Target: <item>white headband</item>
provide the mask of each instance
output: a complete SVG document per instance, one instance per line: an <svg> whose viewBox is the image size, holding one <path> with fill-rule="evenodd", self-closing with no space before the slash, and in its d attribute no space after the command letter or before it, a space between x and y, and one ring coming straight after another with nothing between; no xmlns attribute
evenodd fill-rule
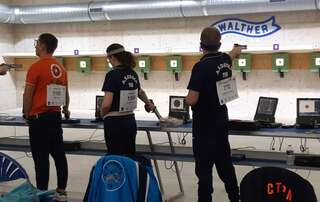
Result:
<svg viewBox="0 0 320 202"><path fill-rule="evenodd" d="M107 52L107 56L109 56L119 53L123 52L126 50L123 48L120 48L113 50L109 52Z"/></svg>

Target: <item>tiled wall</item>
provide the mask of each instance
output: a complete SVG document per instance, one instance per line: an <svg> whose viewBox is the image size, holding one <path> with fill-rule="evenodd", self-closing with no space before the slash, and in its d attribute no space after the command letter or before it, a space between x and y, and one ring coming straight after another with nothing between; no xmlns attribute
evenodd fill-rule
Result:
<svg viewBox="0 0 320 202"><path fill-rule="evenodd" d="M221 16L182 18L161 20L157 19L151 20L143 20L111 21L79 23L30 25L19 25L15 26L15 52L33 52L33 41L41 32L51 32L57 35L60 41L57 54L73 54L73 50L78 49L82 53L87 51L103 53L106 47L111 43L117 42L123 43L128 50L132 51L136 47L140 48L140 52L145 53L166 53L189 52L199 52L199 34L203 28L210 25L219 20L226 18ZM288 50L311 49L320 47L320 43L317 36L320 32L319 12L308 11L310 12L279 13L269 14L261 14L234 16L243 19L255 22L266 20L271 16L275 16L276 21L283 29L269 36L261 38L249 38L231 34L222 36L222 50L230 50L234 43L248 44L248 51L271 51L275 43L280 45L280 50Z"/></svg>
<svg viewBox="0 0 320 202"><path fill-rule="evenodd" d="M59 39L59 46L56 54L73 54L73 49L78 49L82 53L87 51L104 53L105 48L111 43L118 42L124 44L128 50L132 51L134 47L139 47L141 52L151 53L197 52L199 48L199 34L202 28L224 18L223 16L204 17L177 19L133 21L119 21L87 23L44 24L36 25L17 25L13 28L14 32L14 51L21 53L34 53L33 41L40 33L51 32L57 35ZM241 98L229 104L230 118L252 119L254 114L259 96L272 96L280 98L276 116L279 121L293 123L295 118L295 98L300 97L319 97L318 87L320 83L319 77L306 70L292 70L282 79L270 70L255 70L248 75L248 81L242 81L241 75L238 74L238 86ZM223 36L222 43L222 50L229 50L235 42L247 44L250 51L258 51L265 50L271 52L273 43L280 43L280 50L289 49L301 50L307 48L320 48L319 40L320 30L320 12L310 11L306 12L259 14L254 14L238 16L231 16L253 21L262 21L274 15L277 23L282 27L280 31L270 36L263 38L250 38L234 35ZM183 72L179 82L175 81L172 74L162 71L152 71L147 82L142 79L142 85L154 100L163 114L168 114L168 98L170 94L183 95L187 93L186 88L191 72ZM76 72L69 72L71 101L71 109L94 109L94 98L96 94L103 94L100 92L105 72L93 72L89 75L82 75ZM17 103L20 108L25 76L25 72L17 72L15 83L17 87ZM13 4L48 3L52 1L31 1L13 0ZM138 111L143 111L142 103L140 102ZM54 3L62 3L62 0Z"/></svg>
<svg viewBox="0 0 320 202"><path fill-rule="evenodd" d="M253 119L259 96L279 97L278 108L276 114L277 121L287 123L294 123L296 115L296 98L301 97L320 97L319 93L320 79L318 74L312 73L307 70L293 70L286 74L284 78L280 78L279 74L273 73L269 70L255 70L247 75L247 81L242 80L242 74L236 73L238 89L240 98L228 104L230 118L237 119ZM169 95L186 95L187 91L186 88L190 76L190 72L183 72L180 76L180 80L177 82L172 74L164 71L154 71L150 73L148 80L144 80L142 75L140 75L141 84L147 93L149 97L153 99L158 106L160 113L164 115L168 115ZM69 79L71 102L70 109L89 109L94 110L95 104L95 95L102 94L101 89L104 80L105 72L93 72L89 75L83 75L77 72L69 72ZM19 72L17 76L18 104L20 107L25 76L25 72ZM143 103L139 102L137 113L143 112Z"/></svg>
<svg viewBox="0 0 320 202"><path fill-rule="evenodd" d="M141 51L146 53L155 52L197 52L199 48L199 33L203 27L210 25L224 17L219 16L195 18L136 21L120 21L88 23L45 24L37 25L19 25L13 26L0 24L0 53L7 52L34 53L33 41L41 32L51 32L57 35L60 41L57 53L72 54L74 49L80 49L80 54L84 51L99 52L103 53L106 47L111 43L117 42L122 43L131 51L135 47L139 47ZM279 98L279 102L276 117L277 121L290 124L295 122L296 112L296 97L320 97L319 91L320 81L318 74L314 74L306 70L291 70L282 78L268 70L254 70L247 75L247 80L243 82L241 74L235 72L240 98L228 104L230 118L237 119L253 119L259 96L270 96ZM310 12L281 13L273 14L256 14L240 16L232 16L254 21L262 21L275 14L277 22L281 26L282 30L268 37L251 39L233 35L224 36L222 40L223 44L222 49L229 50L235 42L248 45L250 51L266 50L270 52L274 43L280 43L280 49L290 49L301 50L307 48L319 49L320 45L319 37L320 33L320 12ZM180 81L176 82L173 75L164 71L151 71L147 81L140 75L141 84L149 96L153 99L162 115L168 115L168 101L169 95L183 95L187 93L186 87L191 73L184 71L180 76ZM101 89L104 78L105 72L94 71L88 75L83 75L77 72L69 71L69 80L71 100L70 106L71 111L81 109L93 111L95 104L95 95L102 94ZM25 76L26 72L17 71L0 78L0 110L17 107L21 107ZM232 136L231 146L236 147L254 146L258 148L269 149L270 138L258 138L236 137ZM11 3L17 4L49 3L53 0L12 0ZM147 118L154 118L154 114L147 116L144 112L142 101L139 103L136 113ZM319 153L319 142L315 140L309 145L313 153ZM285 145L291 143L298 152L299 140L286 140ZM162 135L155 139L161 142L165 141ZM138 141L145 143L145 136L141 136ZM62 3L66 0L57 0L53 3ZM191 137L189 136L187 145L191 145ZM85 0L74 0L74 2L88 2ZM313 185L319 185L317 180ZM315 189L319 196L319 189Z"/></svg>

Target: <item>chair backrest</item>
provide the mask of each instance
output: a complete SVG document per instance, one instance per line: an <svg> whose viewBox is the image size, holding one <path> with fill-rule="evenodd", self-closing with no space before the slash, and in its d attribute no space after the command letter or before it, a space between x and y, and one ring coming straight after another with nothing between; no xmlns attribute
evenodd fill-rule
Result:
<svg viewBox="0 0 320 202"><path fill-rule="evenodd" d="M0 152L0 182L10 181L22 178L27 179L28 179L28 176L25 170L17 161L5 154Z"/></svg>
<svg viewBox="0 0 320 202"><path fill-rule="evenodd" d="M55 190L51 190L43 191L39 190L33 186L29 180L30 179L25 179L20 181L22 182L10 190L11 191L4 194L0 196L0 202L53 202L53 198L55 193Z"/></svg>
<svg viewBox="0 0 320 202"><path fill-rule="evenodd" d="M271 167L261 167L263 168L258 168L251 171L243 178L240 184L240 190L241 202L318 202L313 188L311 184L306 180L297 174L289 170L283 168Z"/></svg>

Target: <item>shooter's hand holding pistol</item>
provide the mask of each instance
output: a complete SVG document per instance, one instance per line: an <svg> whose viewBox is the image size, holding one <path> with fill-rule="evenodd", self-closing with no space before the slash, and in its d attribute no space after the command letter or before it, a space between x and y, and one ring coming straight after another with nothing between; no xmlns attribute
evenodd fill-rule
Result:
<svg viewBox="0 0 320 202"><path fill-rule="evenodd" d="M244 45L234 44L233 49L230 51L229 56L230 56L232 60L236 58L240 58L239 57L242 51L243 50L247 49L247 45Z"/></svg>
<svg viewBox="0 0 320 202"><path fill-rule="evenodd" d="M7 73L8 69L9 68L5 65L7 64L2 63L1 65L0 63L0 75L5 75Z"/></svg>
<svg viewBox="0 0 320 202"><path fill-rule="evenodd" d="M20 64L9 64L4 63L0 64L0 75L5 75L9 69L15 69L22 68L22 65Z"/></svg>

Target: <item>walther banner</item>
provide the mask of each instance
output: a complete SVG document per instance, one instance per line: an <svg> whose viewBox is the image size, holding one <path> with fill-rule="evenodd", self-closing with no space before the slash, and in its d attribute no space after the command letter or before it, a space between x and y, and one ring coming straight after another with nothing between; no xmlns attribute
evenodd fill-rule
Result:
<svg viewBox="0 0 320 202"><path fill-rule="evenodd" d="M275 17L273 16L268 19L264 21L260 22L252 22L236 18L229 18L221 20L211 25L217 28L218 28L222 35L227 34L235 34L242 35L248 37L264 37L272 34L276 32L282 28L280 26L276 24Z"/></svg>

